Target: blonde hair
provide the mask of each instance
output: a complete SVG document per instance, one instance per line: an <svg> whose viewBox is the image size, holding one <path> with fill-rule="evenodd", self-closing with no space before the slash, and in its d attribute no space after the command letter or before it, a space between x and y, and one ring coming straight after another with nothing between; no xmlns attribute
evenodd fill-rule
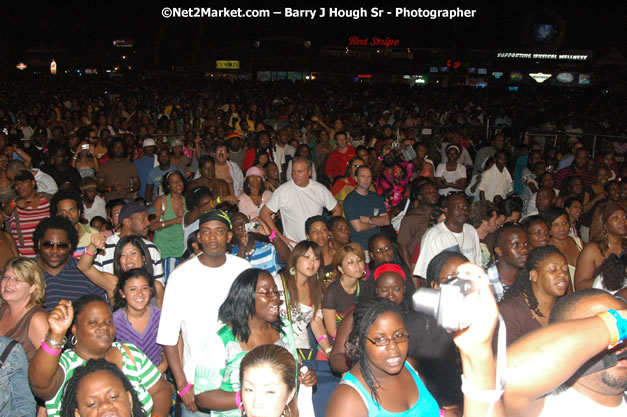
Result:
<svg viewBox="0 0 627 417"><path fill-rule="evenodd" d="M343 246L338 249L335 254L333 260L332 266L333 280L340 278L342 274L339 270L339 268L344 259L350 254L353 253L357 255L361 260L365 262L365 253L363 248L358 243L350 242Z"/></svg>
<svg viewBox="0 0 627 417"><path fill-rule="evenodd" d="M45 300L46 285L43 272L35 260L24 257L14 257L9 259L5 265L4 271L12 270L17 277L28 285L35 285L36 288L34 292L30 294L30 300L27 307L32 307L37 305L44 306Z"/></svg>

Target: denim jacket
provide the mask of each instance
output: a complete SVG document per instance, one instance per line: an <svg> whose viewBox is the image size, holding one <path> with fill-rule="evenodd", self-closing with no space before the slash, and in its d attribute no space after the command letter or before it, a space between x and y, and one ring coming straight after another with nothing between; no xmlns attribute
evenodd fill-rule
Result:
<svg viewBox="0 0 627 417"><path fill-rule="evenodd" d="M36 415L36 405L34 397L29 386L27 373L28 371L28 363L21 344L17 344L13 348L0 371L0 417L31 417ZM12 339L0 335L0 355Z"/></svg>

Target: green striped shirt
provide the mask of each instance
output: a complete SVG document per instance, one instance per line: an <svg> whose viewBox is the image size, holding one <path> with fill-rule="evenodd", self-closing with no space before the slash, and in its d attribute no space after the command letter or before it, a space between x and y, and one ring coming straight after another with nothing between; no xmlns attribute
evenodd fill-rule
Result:
<svg viewBox="0 0 627 417"><path fill-rule="evenodd" d="M152 397L148 391L160 378L161 374L156 367L145 354L134 345L129 343L124 344L132 355L132 359L127 355L126 351L119 342L113 342L112 347L117 348L122 354L122 371L130 381L142 405L148 416L151 415L153 404ZM53 417L60 417L60 410L64 389L67 383L72 376L75 369L83 365L87 362L81 358L72 350L67 350L60 355L59 363L65 375L64 382L52 400L46 401L46 407L48 416Z"/></svg>

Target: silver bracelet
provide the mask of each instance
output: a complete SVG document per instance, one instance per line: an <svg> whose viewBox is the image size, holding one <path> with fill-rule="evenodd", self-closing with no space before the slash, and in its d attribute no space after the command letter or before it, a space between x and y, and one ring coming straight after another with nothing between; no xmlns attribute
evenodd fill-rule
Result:
<svg viewBox="0 0 627 417"><path fill-rule="evenodd" d="M56 349L60 349L64 347L67 341L67 339L65 336L61 342L57 342L51 339L50 335L48 332L45 337L45 341L53 348Z"/></svg>

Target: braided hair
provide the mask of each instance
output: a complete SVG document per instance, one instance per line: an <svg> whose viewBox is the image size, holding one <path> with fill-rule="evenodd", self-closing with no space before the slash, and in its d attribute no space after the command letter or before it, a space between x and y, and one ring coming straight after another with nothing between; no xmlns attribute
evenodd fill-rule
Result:
<svg viewBox="0 0 627 417"><path fill-rule="evenodd" d="M72 376L69 380L65 387L61 405L61 410L60 415L63 417L74 417L76 408L78 410L77 391L83 378L97 371L106 371L121 381L125 391L130 392L132 399L131 409L133 417L146 417L147 415L133 387L128 379L116 365L104 359L89 359L86 364L75 369Z"/></svg>
<svg viewBox="0 0 627 417"><path fill-rule="evenodd" d="M402 311L402 307L387 299L379 297L368 299L368 302L361 302L357 304L354 313L354 321L352 330L346 342L346 349L347 355L351 363L359 363L361 372L366 383L371 392L376 403L379 403L379 398L376 387L380 387L380 383L373 374L367 359L365 349L365 344L367 340L367 333L374 322L383 314L387 312L393 312L398 314L404 322L404 315Z"/></svg>
<svg viewBox="0 0 627 417"><path fill-rule="evenodd" d="M543 247L538 247L530 251L528 258L522 271L517 276L515 281L506 294L506 297L511 297L521 295L527 302L530 309L540 317L544 317L539 308L538 301L532 288L530 276L531 270L537 270L540 263L546 259L549 255L557 254L564 257L563 253L559 249L552 245L548 245Z"/></svg>

